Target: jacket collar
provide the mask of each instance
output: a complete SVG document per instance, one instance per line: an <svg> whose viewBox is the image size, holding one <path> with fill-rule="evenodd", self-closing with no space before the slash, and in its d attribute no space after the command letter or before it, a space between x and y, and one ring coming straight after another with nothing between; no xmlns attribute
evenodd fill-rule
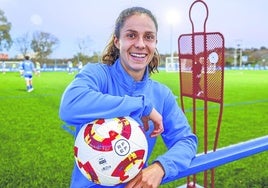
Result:
<svg viewBox="0 0 268 188"><path fill-rule="evenodd" d="M141 81L137 81L132 78L125 70L122 65L120 59L117 59L113 65L112 64L111 69L112 77L117 80L117 84L118 83L126 90L134 92L134 91L142 89L146 84L149 78L149 74L148 69L147 67L146 70L142 80Z"/></svg>

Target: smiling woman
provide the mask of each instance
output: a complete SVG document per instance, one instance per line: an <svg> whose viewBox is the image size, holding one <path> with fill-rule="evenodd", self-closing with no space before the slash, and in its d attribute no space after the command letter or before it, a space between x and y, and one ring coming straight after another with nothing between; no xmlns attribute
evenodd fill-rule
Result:
<svg viewBox="0 0 268 188"><path fill-rule="evenodd" d="M197 147L197 137L193 134L186 118L184 114L177 104L176 99L171 90L165 85L150 78L151 73L157 73L159 62L159 55L156 48L158 25L154 16L149 10L142 7L131 7L122 11L116 20L111 39L108 43L103 55L102 62L98 64L87 64L69 85L63 94L59 110L60 118L67 123L76 127L76 136L83 124L99 118L111 118L129 116L139 123L144 131L148 142L148 149L149 157L155 146L157 136L161 135L169 151L156 157L150 165L146 160L145 165L141 172L128 182L121 183L115 186L117 188L132 188L149 187L156 188L164 181L174 176L184 169L188 167L193 157L195 156ZM76 165L73 171L71 183L71 188L82 187L104 187L103 185L97 185L85 177ZM88 164L84 163L81 166Z"/></svg>
<svg viewBox="0 0 268 188"><path fill-rule="evenodd" d="M41 25L43 21L42 20L41 16L37 14L33 14L30 18L31 23L34 25Z"/></svg>

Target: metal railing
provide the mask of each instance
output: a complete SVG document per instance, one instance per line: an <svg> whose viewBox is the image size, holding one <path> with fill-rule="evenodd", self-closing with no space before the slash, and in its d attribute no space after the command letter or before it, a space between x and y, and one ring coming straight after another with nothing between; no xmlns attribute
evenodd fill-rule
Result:
<svg viewBox="0 0 268 188"><path fill-rule="evenodd" d="M268 151L268 136L264 136L262 137L261 137L244 142L217 149L216 151L212 151L205 154L199 154L193 159L189 168L184 171L180 172L175 178L168 181L174 181L174 180L196 174L222 165L254 155L263 152ZM164 183L169 183L167 182L161 182Z"/></svg>

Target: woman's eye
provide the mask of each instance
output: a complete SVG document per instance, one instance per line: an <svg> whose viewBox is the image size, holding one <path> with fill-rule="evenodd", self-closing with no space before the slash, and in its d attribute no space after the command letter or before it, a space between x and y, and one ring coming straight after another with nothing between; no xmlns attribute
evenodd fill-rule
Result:
<svg viewBox="0 0 268 188"><path fill-rule="evenodd" d="M146 40L150 40L151 41L155 39L156 38L152 35L147 35L145 36Z"/></svg>
<svg viewBox="0 0 268 188"><path fill-rule="evenodd" d="M135 38L135 34L131 33L132 34L128 34L127 37L130 38Z"/></svg>

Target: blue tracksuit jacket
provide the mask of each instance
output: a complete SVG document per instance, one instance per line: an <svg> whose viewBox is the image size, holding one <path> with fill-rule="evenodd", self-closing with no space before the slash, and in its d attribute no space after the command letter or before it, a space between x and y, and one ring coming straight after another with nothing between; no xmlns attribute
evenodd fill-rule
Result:
<svg viewBox="0 0 268 188"><path fill-rule="evenodd" d="M193 134L186 118L183 112L178 106L175 98L170 89L166 86L150 79L148 71L146 72L142 81L136 81L123 69L119 58L113 65L97 64L87 64L66 89L62 97L59 112L60 118L67 123L76 126L76 135L82 125L98 118L111 118L123 116L130 116L140 123L140 116L149 115L153 107L163 116L164 131L161 135L167 148L165 152L154 160L161 163L165 171L164 181L175 176L190 165L191 160L195 156L197 147L197 137ZM71 187L74 188L99 187L104 187L93 183L86 179L75 165L72 176ZM156 138L151 138L150 134L154 127L150 121L150 129L146 133L149 148L148 157L149 158L156 142ZM124 187L124 185L120 185L116 187Z"/></svg>

